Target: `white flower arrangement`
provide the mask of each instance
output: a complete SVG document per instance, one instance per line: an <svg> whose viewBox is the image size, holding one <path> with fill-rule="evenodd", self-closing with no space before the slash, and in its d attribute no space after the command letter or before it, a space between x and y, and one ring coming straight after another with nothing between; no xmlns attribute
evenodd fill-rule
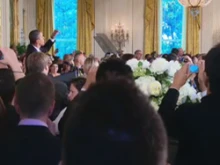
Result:
<svg viewBox="0 0 220 165"><path fill-rule="evenodd" d="M152 104L153 107L157 110L158 110L162 100L164 96L167 92L169 88L173 81L173 78L176 72L182 67L180 63L177 61L171 61L169 62L162 58L158 58L155 60L150 64L149 62L145 61L139 61L135 59L130 59L127 63L132 69L133 70L133 74L136 80L135 81L137 85L144 94L150 97ZM200 98L195 89L187 82L180 90L179 92L180 94L177 105L180 105L186 102L197 102Z"/></svg>

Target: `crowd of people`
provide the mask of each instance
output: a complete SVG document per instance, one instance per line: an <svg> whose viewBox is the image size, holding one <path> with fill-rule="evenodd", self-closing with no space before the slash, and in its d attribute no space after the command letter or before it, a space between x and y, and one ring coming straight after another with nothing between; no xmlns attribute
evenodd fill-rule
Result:
<svg viewBox="0 0 220 165"><path fill-rule="evenodd" d="M50 39L45 44L43 35L39 30L33 30L29 35L30 43L24 58L20 62L14 50L7 48L0 48L1 55L0 64L0 153L1 157L0 164L5 165L96 165L159 165L220 165L220 158L217 153L220 146L220 137L219 124L220 112L218 108L218 95L220 91L220 76L218 72L220 68L220 45L213 47L208 53L194 56L187 54L181 49L174 48L170 54L158 55L155 51L144 56L141 50L137 50L132 54L122 54L118 55L108 52L101 60L92 55L86 55L81 51L75 51L71 54L65 55L63 59L47 54L55 42L58 31L54 31ZM152 62L157 58L164 58L168 61L179 61L183 66L175 75L172 85L163 99L158 112L151 106L150 99L141 92L135 84L132 69L125 63L132 58ZM200 103L183 104L177 108L177 103L180 89L187 81L200 92L205 93ZM168 142L172 138L178 141L178 148L176 153L170 152L170 146ZM193 63L199 67L199 72L194 74L190 73L189 68Z"/></svg>

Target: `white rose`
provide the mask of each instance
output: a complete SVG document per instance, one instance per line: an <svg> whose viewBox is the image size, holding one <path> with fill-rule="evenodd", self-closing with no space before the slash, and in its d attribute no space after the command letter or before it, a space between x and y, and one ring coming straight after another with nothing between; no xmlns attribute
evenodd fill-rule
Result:
<svg viewBox="0 0 220 165"><path fill-rule="evenodd" d="M141 77L135 80L136 85L139 87L139 88L144 94L149 96L150 95L149 90L149 84L154 81L155 81L155 78L150 76L144 76L146 77Z"/></svg>
<svg viewBox="0 0 220 165"><path fill-rule="evenodd" d="M127 61L126 64L130 66L133 71L137 68L138 68L138 65L139 61L135 58L132 59Z"/></svg>
<svg viewBox="0 0 220 165"><path fill-rule="evenodd" d="M168 70L169 62L168 64L168 60L167 62L164 58L157 58L157 59L153 61L150 67L151 72L159 74L163 74L164 72Z"/></svg>
<svg viewBox="0 0 220 165"><path fill-rule="evenodd" d="M155 81L153 83L152 81L149 85L149 91L150 95L155 96L159 96L162 92L162 87L160 83L161 82Z"/></svg>
<svg viewBox="0 0 220 165"><path fill-rule="evenodd" d="M142 64L142 68L147 69L150 67L150 63L146 60L142 60L139 62L142 62L143 66Z"/></svg>
<svg viewBox="0 0 220 165"><path fill-rule="evenodd" d="M175 73L182 68L181 67L181 66L179 62L177 61L171 61L169 62L168 71L168 75L174 77Z"/></svg>

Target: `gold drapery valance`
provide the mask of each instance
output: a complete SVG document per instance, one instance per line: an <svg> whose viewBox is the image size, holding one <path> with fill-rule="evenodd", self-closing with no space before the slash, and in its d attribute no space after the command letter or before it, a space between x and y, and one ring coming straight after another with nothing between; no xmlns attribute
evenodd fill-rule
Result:
<svg viewBox="0 0 220 165"><path fill-rule="evenodd" d="M159 26L158 28L159 20L159 1L157 0L145 0L145 10L144 27L144 52L146 53L150 53L154 51L157 51L158 53L159 41Z"/></svg>
<svg viewBox="0 0 220 165"><path fill-rule="evenodd" d="M19 16L19 0L10 0L10 4L11 20L11 25L10 40L10 45L12 46L16 46L19 42Z"/></svg>
<svg viewBox="0 0 220 165"><path fill-rule="evenodd" d="M37 0L37 5L36 3L37 9L37 26L38 30L40 30L43 34L46 40L49 39L50 39L51 35L52 34L54 29L53 24L53 0ZM54 49L51 49L49 53L53 55Z"/></svg>
<svg viewBox="0 0 220 165"><path fill-rule="evenodd" d="M92 53L92 32L95 26L95 21L94 4L94 0L78 0L78 34L77 45L78 49L83 51L88 55Z"/></svg>
<svg viewBox="0 0 220 165"><path fill-rule="evenodd" d="M189 8L185 10L188 12L186 13L187 17L186 34L186 52L192 55L195 55L199 53L200 51L200 35L201 17L201 8L198 16L193 16Z"/></svg>

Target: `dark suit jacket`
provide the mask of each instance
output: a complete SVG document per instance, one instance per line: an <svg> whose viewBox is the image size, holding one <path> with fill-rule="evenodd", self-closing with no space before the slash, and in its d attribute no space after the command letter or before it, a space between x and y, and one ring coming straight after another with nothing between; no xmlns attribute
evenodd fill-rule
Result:
<svg viewBox="0 0 220 165"><path fill-rule="evenodd" d="M219 96L215 95L211 95L207 96L202 99L201 103L193 104L186 104L182 105L175 110L177 101L178 100L179 92L174 89L170 89L164 98L160 107L159 112L164 122L168 132L169 136L174 137L179 140L179 146L176 159L176 165L219 165L220 163L219 148L220 150L220 117Z"/></svg>
<svg viewBox="0 0 220 165"><path fill-rule="evenodd" d="M8 139L7 148L7 153L6 157L5 164L12 165L58 165L58 164L61 159L61 152L60 141L50 133L47 127L41 126L18 126L14 134L11 135L9 141Z"/></svg>
<svg viewBox="0 0 220 165"><path fill-rule="evenodd" d="M37 51L34 47L33 45L29 44L27 48L26 55L25 53L26 61L25 63L26 67L26 71L28 74L27 65L27 59L29 55L35 52L37 52ZM55 42L53 42L50 40L48 40L45 44L45 45L40 48L41 51L45 53L46 53L50 50L54 43Z"/></svg>

